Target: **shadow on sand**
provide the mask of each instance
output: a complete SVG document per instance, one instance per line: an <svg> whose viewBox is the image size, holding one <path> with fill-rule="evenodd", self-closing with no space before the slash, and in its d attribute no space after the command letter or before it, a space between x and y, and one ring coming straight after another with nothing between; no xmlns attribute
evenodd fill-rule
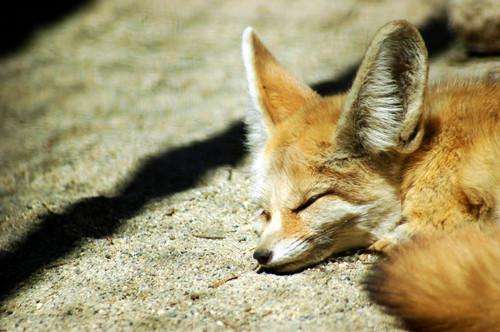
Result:
<svg viewBox="0 0 500 332"><path fill-rule="evenodd" d="M10 1L4 3L0 16L1 23L0 36L0 57L7 56L16 52L26 45L35 33L42 28L47 27L84 8L86 6L92 4L95 0L55 0L48 2L39 2L22 1L14 2Z"/></svg>
<svg viewBox="0 0 500 332"><path fill-rule="evenodd" d="M123 186L118 195L111 197L98 196L83 199L71 205L62 213L49 213L40 217L41 223L16 244L13 252L4 252L0 257L0 300L4 299L15 290L20 283L37 271L55 260L64 256L79 245L80 241L85 238L100 238L111 235L127 220L135 216L151 200L168 196L195 186L200 179L210 170L224 165L235 166L242 160L245 154L244 139L244 126L242 122L236 122L224 131L204 141L196 142L170 150L146 160L141 168L131 176L131 180Z"/></svg>

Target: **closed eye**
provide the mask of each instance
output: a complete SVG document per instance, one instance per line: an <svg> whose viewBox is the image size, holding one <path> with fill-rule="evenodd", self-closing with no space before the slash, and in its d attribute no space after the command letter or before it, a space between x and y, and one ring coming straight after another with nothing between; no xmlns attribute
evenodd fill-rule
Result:
<svg viewBox="0 0 500 332"><path fill-rule="evenodd" d="M327 195L332 194L331 190L320 194L314 195L307 199L306 201L296 208L291 210L293 213L297 213L302 211L304 210L314 203L319 199Z"/></svg>

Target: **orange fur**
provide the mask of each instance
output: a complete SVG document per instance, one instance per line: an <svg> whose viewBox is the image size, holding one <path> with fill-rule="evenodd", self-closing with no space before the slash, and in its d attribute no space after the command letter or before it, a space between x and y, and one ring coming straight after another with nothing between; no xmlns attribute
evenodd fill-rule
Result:
<svg viewBox="0 0 500 332"><path fill-rule="evenodd" d="M471 225L450 234L435 234L431 236L417 238L409 243L399 247L389 254L388 259L378 265L366 282L372 300L385 307L388 312L402 318L406 328L424 331L500 331L500 231L498 227L484 231Z"/></svg>
<svg viewBox="0 0 500 332"><path fill-rule="evenodd" d="M494 202L500 188L500 117L498 103L500 96L500 90L497 85L485 82L452 82L431 87L426 103L429 114L426 124L426 136L420 150L409 156L405 162L401 190L404 216L411 222L415 232L427 229L441 229L475 221L479 218L478 209L483 220L492 220L493 209L498 209L498 205Z"/></svg>

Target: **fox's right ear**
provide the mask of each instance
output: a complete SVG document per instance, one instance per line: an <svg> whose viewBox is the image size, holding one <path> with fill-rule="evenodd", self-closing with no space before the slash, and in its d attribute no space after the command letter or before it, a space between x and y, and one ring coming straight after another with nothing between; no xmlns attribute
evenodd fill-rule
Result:
<svg viewBox="0 0 500 332"><path fill-rule="evenodd" d="M258 121L263 122L263 130L268 133L272 131L273 127L304 106L307 101L313 98L317 98L317 94L308 86L300 82L282 67L262 43L253 29L250 26L243 31L242 50L244 63L248 82L248 86L253 105L259 114L256 119L249 119L250 122ZM251 130L256 124L250 123Z"/></svg>
<svg viewBox="0 0 500 332"><path fill-rule="evenodd" d="M423 105L427 79L427 51L423 40L417 29L407 21L394 21L387 24L379 30L370 45L366 53L344 105L344 110L338 124L337 137L338 142L345 148L352 151L374 153L393 151L406 154L415 151L421 143L424 131L423 125L424 113Z"/></svg>

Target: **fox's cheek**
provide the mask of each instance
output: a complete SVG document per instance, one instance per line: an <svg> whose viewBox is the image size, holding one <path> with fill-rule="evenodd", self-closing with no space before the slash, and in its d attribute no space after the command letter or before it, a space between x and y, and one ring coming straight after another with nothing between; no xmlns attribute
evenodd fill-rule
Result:
<svg viewBox="0 0 500 332"><path fill-rule="evenodd" d="M357 205L338 199L326 201L303 214L303 218L309 221L309 226L314 229L321 229L327 226L333 226L338 225L340 226L347 221L361 215L365 214L367 210L367 206Z"/></svg>

